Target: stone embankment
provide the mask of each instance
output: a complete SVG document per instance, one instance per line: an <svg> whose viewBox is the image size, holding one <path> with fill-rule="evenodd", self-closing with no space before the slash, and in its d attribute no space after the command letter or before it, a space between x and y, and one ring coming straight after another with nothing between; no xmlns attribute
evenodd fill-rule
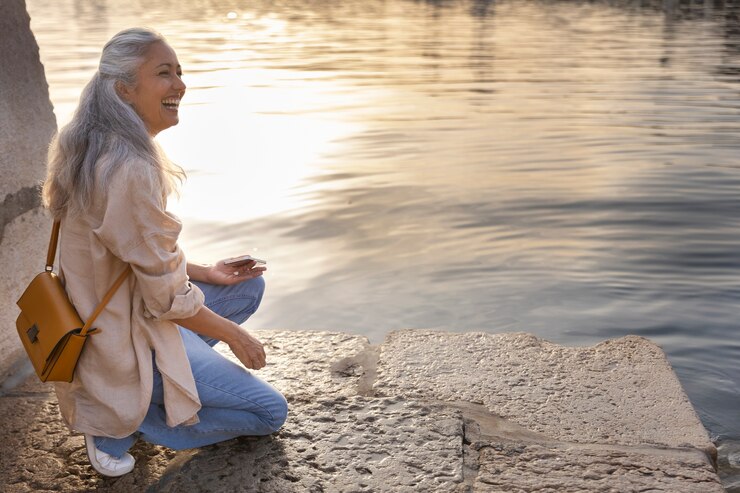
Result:
<svg viewBox="0 0 740 493"><path fill-rule="evenodd" d="M35 274L43 271L52 223L43 212L40 199L39 186L45 174L46 151L57 126L43 69L39 57L39 49L30 28L30 19L23 0L0 0L0 107L0 207L0 297L3 301L0 311L0 379L14 371L12 365L25 355L15 328L15 322L18 312L14 304Z"/></svg>
<svg viewBox="0 0 740 493"><path fill-rule="evenodd" d="M33 376L17 387L6 381L0 401L2 426L0 469L3 492L98 490L116 492L408 492L686 492L707 493L724 491L714 470L715 450L660 348L642 337L628 337L588 347L562 347L525 334L446 333L411 330L391 333L383 344L372 347L364 337L330 332L257 331L268 351L269 365L258 373L285 393L292 410L284 429L272 437L242 438L195 450L177 452L140 442L133 448L138 463L133 473L118 479L100 478L88 465L81 435L71 435L60 420L51 386L38 384ZM218 348L233 358L221 344Z"/></svg>

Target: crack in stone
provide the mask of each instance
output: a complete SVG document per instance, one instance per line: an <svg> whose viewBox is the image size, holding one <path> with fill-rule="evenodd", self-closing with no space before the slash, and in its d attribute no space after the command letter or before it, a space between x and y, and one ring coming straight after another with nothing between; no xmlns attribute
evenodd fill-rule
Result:
<svg viewBox="0 0 740 493"><path fill-rule="evenodd" d="M41 206L40 185L22 188L15 193L7 194L0 208L0 243L2 242L6 226L25 213Z"/></svg>
<svg viewBox="0 0 740 493"><path fill-rule="evenodd" d="M478 450L488 446L493 442L525 445L530 444L536 444L564 450L591 451L612 451L630 454L640 454L679 459L699 459L712 466L716 470L716 461L709 451L692 447L670 447L645 444L632 445L585 443L562 441L551 438L544 434L532 431L513 422L492 413L483 405L463 402L455 402L435 401L427 403L446 408L454 408L460 410L467 425L463 428L467 434L465 440L470 442L469 446Z"/></svg>
<svg viewBox="0 0 740 493"><path fill-rule="evenodd" d="M480 429L478 423L473 420L463 418L462 435L462 482L466 487L465 493L472 492L477 478L480 466L479 462L480 454L479 450L473 447L472 444L479 441ZM473 437L479 438L474 440Z"/></svg>

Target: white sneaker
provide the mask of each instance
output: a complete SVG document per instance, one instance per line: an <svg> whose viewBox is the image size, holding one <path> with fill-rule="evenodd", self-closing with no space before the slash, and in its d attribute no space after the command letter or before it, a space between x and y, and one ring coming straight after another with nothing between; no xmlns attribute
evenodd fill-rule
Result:
<svg viewBox="0 0 740 493"><path fill-rule="evenodd" d="M102 475L110 477L119 477L132 471L135 464L135 460L130 454L126 453L119 459L96 448L94 441L94 436L86 434L84 435L88 458L91 465L96 471Z"/></svg>

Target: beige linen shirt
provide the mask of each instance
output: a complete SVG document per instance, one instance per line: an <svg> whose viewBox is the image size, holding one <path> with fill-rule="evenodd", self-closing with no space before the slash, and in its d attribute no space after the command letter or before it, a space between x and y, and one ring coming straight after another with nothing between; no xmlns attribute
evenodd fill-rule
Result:
<svg viewBox="0 0 740 493"><path fill-rule="evenodd" d="M149 409L153 384L153 350L163 381L166 417L168 426L196 423L200 403L191 370L177 325L169 320L189 317L200 311L205 297L198 287L190 283L186 271L186 259L177 242L182 225L174 215L166 211L166 200L156 175L145 161L131 160L114 172L108 189L98 191L89 210L82 215L62 217L59 250L59 266L70 298L83 320L87 319L128 263L133 270L93 325L102 331L89 337L71 383L57 383L55 387L62 416L72 429L97 436L124 437L137 430ZM110 167L104 156L99 163L98 170Z"/></svg>

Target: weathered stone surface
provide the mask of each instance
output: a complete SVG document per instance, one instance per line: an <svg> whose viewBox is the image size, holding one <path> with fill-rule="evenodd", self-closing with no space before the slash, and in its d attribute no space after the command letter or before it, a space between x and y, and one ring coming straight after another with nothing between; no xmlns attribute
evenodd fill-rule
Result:
<svg viewBox="0 0 740 493"><path fill-rule="evenodd" d="M200 449L178 452L140 442L131 451L138 461L133 473L117 479L100 478L88 465L82 436L69 434L60 419L51 386L35 382L35 377L0 396L0 418L4 424L0 438L0 492L46 491L175 492L185 491L242 492L484 492L611 491L720 492L722 488L703 447L621 442L621 414L614 412L615 422L603 422L606 437L587 442L572 439L571 432L558 432L554 423L540 429L490 412L487 403L474 403L486 379L476 379L445 359L479 358L478 351L494 340L502 351L508 338L519 343L507 345L506 358L499 359L498 372L488 374L490 381L513 376L525 358L536 358L542 349L559 356L559 371L586 372L598 362L642 368L647 354L657 356L655 372L668 367L659 350L645 339L627 338L589 348L563 348L523 335L446 334L418 331L395 333L378 349L361 337L341 333L256 331L268 349L269 366L258 373L286 394L291 412L285 427L273 437L241 438ZM640 400L633 396L627 402L636 416L642 416L674 391L669 381L666 390ZM567 386L579 384L560 375L562 391L570 393L570 405L592 409L583 402L599 392L581 393ZM519 377L520 386L539 393L537 361L528 361L531 371ZM432 356L441 375L426 386L418 378ZM473 359L466 362L479 371L490 371L483 362ZM443 392L452 388L471 398L467 401ZM636 376L625 372L623 386L631 386ZM421 351L398 360L401 349ZM526 392L516 394L525 407L530 405ZM703 428L686 431L688 436L702 435ZM674 434L670 421L658 425ZM655 433L633 429L630 436ZM434 348L435 344L448 349L444 356ZM604 379L607 385L616 384L614 375ZM233 358L222 344L216 348ZM376 364L379 379L374 387Z"/></svg>
<svg viewBox="0 0 740 493"><path fill-rule="evenodd" d="M696 457L682 457L660 456L625 450L597 450L558 448L532 444L516 444L496 443L485 446L480 452L480 469L474 484L474 491L513 493L535 492L539 493L560 492L600 492L619 493L633 491L666 492L721 493L725 489L718 483L715 471L706 461Z"/></svg>
<svg viewBox="0 0 740 493"><path fill-rule="evenodd" d="M491 412L533 431L541 432L553 439L581 442L627 444L653 444L672 447L688 446L704 450L711 454L717 454L661 349L646 339L632 336L604 342L593 347L564 347L544 341L528 334L443 333L428 331L399 331L391 334L383 345L374 390L380 395L404 395L409 397L481 404Z"/></svg>
<svg viewBox="0 0 740 493"><path fill-rule="evenodd" d="M0 377L4 376L23 353L15 328L15 319L18 312L14 303L34 274L42 271L51 224L39 211L40 199L37 186L44 177L47 147L57 126L49 98L48 89L36 42L30 29L30 20L23 0L3 0L0 4L0 77L0 177L0 287L0 299L6 300L0 312Z"/></svg>
<svg viewBox="0 0 740 493"><path fill-rule="evenodd" d="M4 0L0 5L0 43L4 48L0 54L0 100L0 146L3 150L0 161L3 179L0 183L0 199L25 187L35 185L43 175L47 147L56 125L43 67L40 61L38 46L30 28L30 18L26 10L24 0Z"/></svg>
<svg viewBox="0 0 740 493"><path fill-rule="evenodd" d="M351 356L362 353L369 349L369 343L366 337L342 333L315 331L259 331L266 335L264 343L269 362L268 366L259 372L260 376L270 382L279 382L279 388L287 396L311 399L324 395L341 396L357 395L356 387L364 371L360 365L352 361L344 363L345 359ZM226 345L221 344L217 347L230 359L237 361Z"/></svg>
<svg viewBox="0 0 740 493"><path fill-rule="evenodd" d="M39 207L25 213L6 225L4 238L0 242L0 299L5 300L0 311L0 378L7 375L16 362L26 356L17 333L15 323L19 310L15 303L33 277L44 269L51 225L47 216Z"/></svg>
<svg viewBox="0 0 740 493"><path fill-rule="evenodd" d="M283 431L275 438L219 446L195 453L173 467L158 483L158 491L174 492L199 490L202 476L215 473L229 475L225 486L240 485L241 491L290 492L321 491L349 491L366 492L387 490L400 491L455 491L462 483L462 421L455 411L428 408L417 403L390 398L372 399L362 397L340 398L320 398L311 403L305 402L293 403L293 415ZM214 487L212 491L223 491L224 483Z"/></svg>

